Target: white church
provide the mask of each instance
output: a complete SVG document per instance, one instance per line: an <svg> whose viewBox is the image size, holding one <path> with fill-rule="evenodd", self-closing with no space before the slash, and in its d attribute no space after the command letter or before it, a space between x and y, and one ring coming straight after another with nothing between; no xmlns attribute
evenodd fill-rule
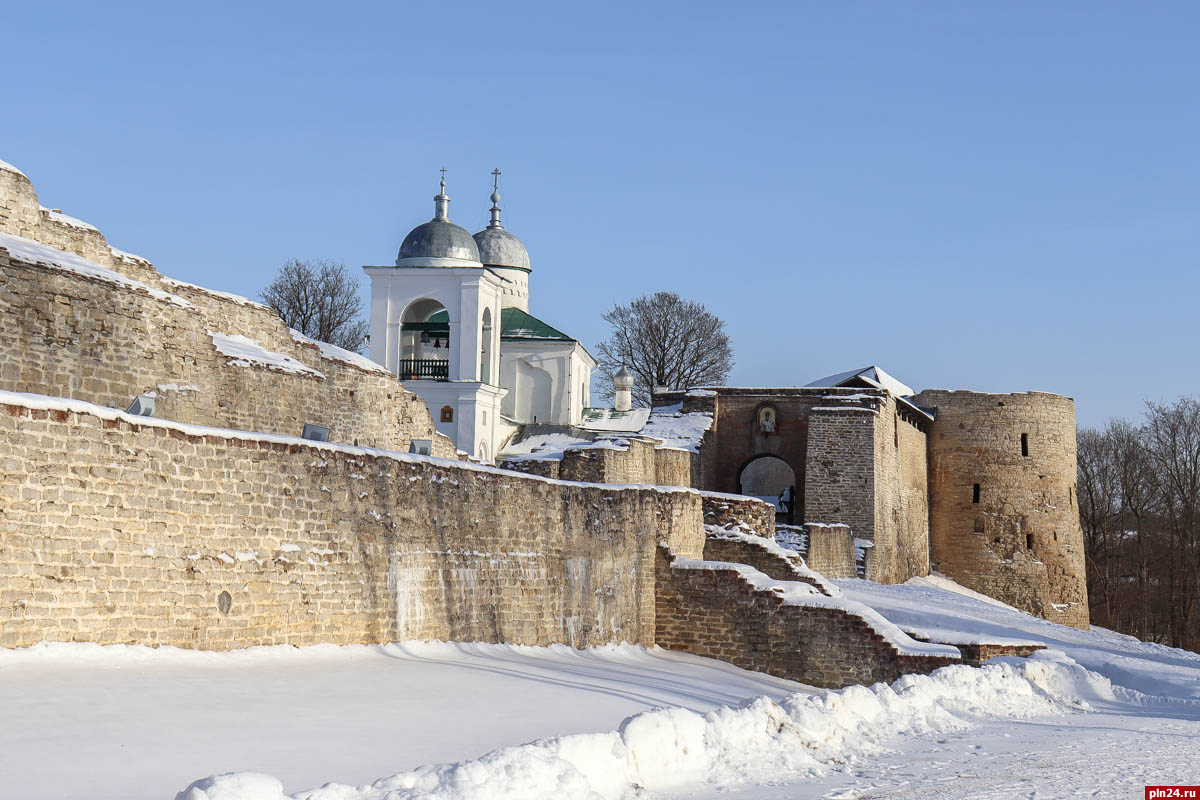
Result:
<svg viewBox="0 0 1200 800"><path fill-rule="evenodd" d="M596 362L579 341L529 314L531 260L523 243L501 226L498 188L493 192L490 223L475 235L450 220L444 173L433 219L412 229L403 241L393 266L364 266L371 281L370 330L370 358L400 376L407 388L425 399L438 430L452 438L459 449L482 461L492 461L504 441L522 424L578 425L589 402L590 381Z"/></svg>

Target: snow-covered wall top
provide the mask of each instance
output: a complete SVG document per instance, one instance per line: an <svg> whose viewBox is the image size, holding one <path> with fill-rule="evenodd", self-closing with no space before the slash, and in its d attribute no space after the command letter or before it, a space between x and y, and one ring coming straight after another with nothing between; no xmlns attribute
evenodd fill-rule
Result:
<svg viewBox="0 0 1200 800"><path fill-rule="evenodd" d="M96 227L41 205L30 181L18 171L0 168L0 268L5 282L0 292L0 389L71 397L115 408L127 408L138 394L156 394L155 415L190 423L298 435L308 424L329 429L332 440L405 450L414 439L431 441L434 453L454 457L453 443L436 432L423 400L404 390L401 381L361 355L315 341L287 328L274 311L259 302L164 277L146 259L111 247Z"/></svg>

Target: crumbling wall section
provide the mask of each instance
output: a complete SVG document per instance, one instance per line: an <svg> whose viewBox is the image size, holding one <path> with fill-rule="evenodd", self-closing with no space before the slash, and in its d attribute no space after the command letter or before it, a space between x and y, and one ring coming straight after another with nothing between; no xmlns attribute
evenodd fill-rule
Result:
<svg viewBox="0 0 1200 800"><path fill-rule="evenodd" d="M781 592L758 588L747 580L737 565L706 562L693 566L672 559L661 548L658 555L657 640L661 646L725 660L738 666L818 686L835 688L847 685L894 681L904 673L929 671L959 661L958 656L902 653L862 617L837 607L788 604Z"/></svg>

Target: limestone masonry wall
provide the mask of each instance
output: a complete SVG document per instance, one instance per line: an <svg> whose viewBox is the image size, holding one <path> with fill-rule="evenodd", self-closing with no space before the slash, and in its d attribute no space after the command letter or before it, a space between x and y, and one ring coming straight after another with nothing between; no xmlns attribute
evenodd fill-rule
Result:
<svg viewBox="0 0 1200 800"><path fill-rule="evenodd" d="M503 468L544 477L576 481L621 484L638 484L693 487L698 459L697 453L667 448L657 448L653 440L634 436L623 440L624 444L611 447L589 446L567 449L559 459L512 459L499 461Z"/></svg>
<svg viewBox="0 0 1200 800"><path fill-rule="evenodd" d="M56 410L59 400L29 401L6 394L0 411L0 645L16 648L45 640L119 642L215 649L256 645L373 642L417 638L586 646L620 640L652 644L655 636L655 548L660 542L679 554L702 557L705 539L698 493L560 483L440 460L321 445L294 439L267 441L230 431L195 429L90 407Z"/></svg>
<svg viewBox="0 0 1200 800"><path fill-rule="evenodd" d="M391 449L407 449L412 439L430 439L436 455L454 456L451 440L436 433L424 402L382 369L325 356L315 344L298 341L268 307L161 277L148 262L112 251L98 231L82 223L61 223L41 208L26 177L0 167L0 232L23 236L75 254L146 284L148 290L46 264L24 261L0 246L0 389L68 397L124 410L138 394L157 394L155 416L191 423L299 436L307 422L330 428L330 440ZM233 358L218 351L211 333L248 336L268 351L292 358L302 369L285 372L259 364L232 365ZM172 298L151 295L150 289L168 292Z"/></svg>
<svg viewBox="0 0 1200 800"><path fill-rule="evenodd" d="M857 578L857 558L853 532L848 526L835 524L807 523L804 527L807 535L807 549L804 555L805 560L810 568L829 578Z"/></svg>
<svg viewBox="0 0 1200 800"><path fill-rule="evenodd" d="M776 593L755 590L734 567L693 569L674 567L662 548L658 556L657 639L662 646L729 661L735 665L823 687L839 687L854 683L891 682L908 672L926 672L958 661L956 657L902 655L859 617L836 608L789 605Z"/></svg>
<svg viewBox="0 0 1200 800"><path fill-rule="evenodd" d="M805 522L839 523L849 525L855 536L870 540L876 539L875 429L877 413L870 408L848 407L820 407L812 410L809 417L807 467L804 478L805 488Z"/></svg>
<svg viewBox="0 0 1200 800"><path fill-rule="evenodd" d="M775 531L775 507L759 499L745 496L707 492L703 492L702 496L705 524L711 526L723 526L730 525L739 526L747 532L774 540Z"/></svg>
<svg viewBox="0 0 1200 800"><path fill-rule="evenodd" d="M893 396L882 402L875 420L875 531L871 580L887 583L901 583L912 577L929 575L929 518L927 472L927 435L912 422L916 413L900 405ZM858 538L873 538L856 532Z"/></svg>
<svg viewBox="0 0 1200 800"><path fill-rule="evenodd" d="M1088 618L1083 542L1076 499L1076 426L1073 400L1049 393L990 394L962 391L929 390L918 395L917 402L938 412L929 437L930 512L932 552L935 568L968 587L1055 622L1087 628Z"/></svg>

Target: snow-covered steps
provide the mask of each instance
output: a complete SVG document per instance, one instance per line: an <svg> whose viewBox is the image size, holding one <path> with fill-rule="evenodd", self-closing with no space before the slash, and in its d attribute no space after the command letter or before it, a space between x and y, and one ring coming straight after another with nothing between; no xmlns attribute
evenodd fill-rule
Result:
<svg viewBox="0 0 1200 800"><path fill-rule="evenodd" d="M823 594L812 583L774 579L746 564L676 558L660 547L657 571L656 642L661 646L725 660L737 666L823 687L839 687L855 683L891 682L906 673L926 673L961 660L959 651L951 646L918 642L863 604Z"/></svg>

